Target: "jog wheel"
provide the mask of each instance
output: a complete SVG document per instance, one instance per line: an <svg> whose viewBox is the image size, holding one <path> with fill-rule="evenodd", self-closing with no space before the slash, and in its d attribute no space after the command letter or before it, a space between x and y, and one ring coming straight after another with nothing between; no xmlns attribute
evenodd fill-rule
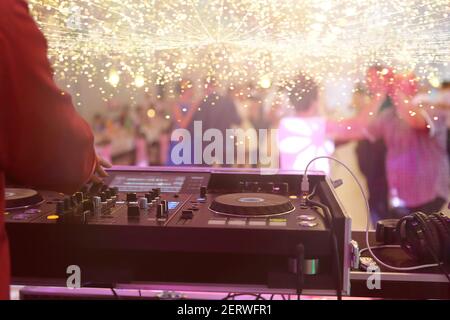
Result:
<svg viewBox="0 0 450 320"><path fill-rule="evenodd" d="M44 200L40 194L36 191L31 189L9 188L5 188L5 205L7 210L21 209L41 204Z"/></svg>
<svg viewBox="0 0 450 320"><path fill-rule="evenodd" d="M295 208L288 198L278 195L262 193L236 193L232 194L221 195L214 199L210 206L210 210L218 214L240 217L266 217L284 215L292 212Z"/></svg>

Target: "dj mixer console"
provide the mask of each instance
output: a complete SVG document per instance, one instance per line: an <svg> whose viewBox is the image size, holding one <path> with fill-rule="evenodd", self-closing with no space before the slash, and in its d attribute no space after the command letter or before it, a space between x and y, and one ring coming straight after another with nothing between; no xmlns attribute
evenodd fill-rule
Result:
<svg viewBox="0 0 450 320"><path fill-rule="evenodd" d="M166 282L262 286L268 288L295 289L307 292L334 293L337 278L344 294L349 291L349 266L350 220L340 205L329 180L322 174L312 174L308 177L311 187L311 199L327 206L333 215L338 253L333 250L331 229L327 224L320 209L306 204L299 189L301 177L298 173L282 172L276 175L261 175L259 171L246 169L184 168L152 167L148 168L119 167L109 170L109 176L103 184L88 185L74 195L64 195L55 192L13 188L6 189L6 221L12 256L12 271L14 279L33 279L37 281L59 281L67 277L66 268L72 264L81 268L83 285L110 285L116 283ZM339 262L337 267L334 257L336 253Z"/></svg>

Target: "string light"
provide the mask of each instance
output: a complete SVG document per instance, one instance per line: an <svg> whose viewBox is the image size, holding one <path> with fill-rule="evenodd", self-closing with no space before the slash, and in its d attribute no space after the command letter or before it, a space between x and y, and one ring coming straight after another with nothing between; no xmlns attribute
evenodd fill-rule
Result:
<svg viewBox="0 0 450 320"><path fill-rule="evenodd" d="M145 84L145 78L141 75L137 75L134 81L134 85L138 88L142 88Z"/></svg>
<svg viewBox="0 0 450 320"><path fill-rule="evenodd" d="M266 75L267 76L263 76L259 81L259 83L258 83L261 88L266 89L270 88L272 84L270 77Z"/></svg>
<svg viewBox="0 0 450 320"><path fill-rule="evenodd" d="M102 79L114 86L134 84L134 90L148 84L160 85L187 77L197 79L199 88L207 77L213 79L218 86L229 87L231 82L235 85L260 82L262 87L274 85L287 87L301 69L318 81L354 77L364 72L369 66L380 62L398 72L414 70L423 80L434 74L430 82L434 87L439 77L439 68L450 61L450 8L448 0L346 0L158 0L137 1L130 0L29 0L31 11L49 42L49 54L59 79L70 84L87 77L91 87L104 87ZM113 65L118 70L110 73ZM99 89L102 94L107 95L104 89Z"/></svg>
<svg viewBox="0 0 450 320"><path fill-rule="evenodd" d="M117 87L120 81L120 77L119 73L115 70L111 70L108 81L113 87Z"/></svg>
<svg viewBox="0 0 450 320"><path fill-rule="evenodd" d="M148 117L150 118L154 118L156 115L156 111L153 109L148 109L147 114Z"/></svg>

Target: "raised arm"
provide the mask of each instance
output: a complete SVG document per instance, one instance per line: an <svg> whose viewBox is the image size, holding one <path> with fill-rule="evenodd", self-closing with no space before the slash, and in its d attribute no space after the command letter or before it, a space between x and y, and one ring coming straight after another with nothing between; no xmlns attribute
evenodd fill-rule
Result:
<svg viewBox="0 0 450 320"><path fill-rule="evenodd" d="M370 139L372 138L368 130L370 124L374 118L385 99L387 95L379 93L374 96L369 104L363 109L360 112L357 116L339 121L328 120L326 129L327 135L336 140L344 140L342 141L351 140Z"/></svg>
<svg viewBox="0 0 450 320"><path fill-rule="evenodd" d="M17 183L69 193L73 192L90 178L96 168L96 158L93 145L93 136L88 125L78 114L72 104L70 95L60 90L53 81L53 73L47 57L47 45L44 37L29 14L27 5L25 1L4 0L0 6L2 17L0 24L0 101L2 105L0 112L0 150L7 150L0 158L0 165L7 178Z"/></svg>

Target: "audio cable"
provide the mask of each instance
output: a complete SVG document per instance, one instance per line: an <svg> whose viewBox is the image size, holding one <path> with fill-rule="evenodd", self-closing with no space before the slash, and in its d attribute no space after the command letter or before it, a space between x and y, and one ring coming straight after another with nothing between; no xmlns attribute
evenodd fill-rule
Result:
<svg viewBox="0 0 450 320"><path fill-rule="evenodd" d="M334 262L335 268L334 272L335 272L336 291L338 300L342 300L342 280L340 262L340 258L337 240L335 225L334 217L331 212L327 206L319 202L310 199L310 195L307 200L307 204L309 204L318 207L323 211L323 215L324 219L330 230L330 240L332 248Z"/></svg>
<svg viewBox="0 0 450 320"><path fill-rule="evenodd" d="M380 265L392 270L399 271L409 271L427 268L432 267L439 267L442 263L429 264L407 267L396 267L384 262L376 256L371 247L369 241L370 217L370 208L368 200L361 183L351 169L343 162L333 157L329 156L318 156L320 157L313 158L307 165L304 171L301 183L301 193L307 195L309 192L309 181L307 177L308 170L311 164L315 161L319 159L328 159L336 162L344 167L350 174L354 180L357 184L360 191L364 199L366 210L367 222L366 220L365 238L367 249L375 261Z"/></svg>

